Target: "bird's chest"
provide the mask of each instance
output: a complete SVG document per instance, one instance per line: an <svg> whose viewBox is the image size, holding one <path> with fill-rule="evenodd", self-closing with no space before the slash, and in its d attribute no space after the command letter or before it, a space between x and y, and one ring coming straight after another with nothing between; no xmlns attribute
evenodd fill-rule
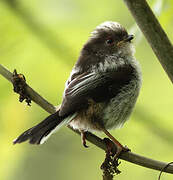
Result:
<svg viewBox="0 0 173 180"><path fill-rule="evenodd" d="M139 95L140 85L138 82L139 81L131 81L130 83L122 88L120 93L118 93L115 97L111 98L109 102L103 111L103 115L102 120L105 128L108 129L119 128L125 123L132 111L136 102L138 95Z"/></svg>

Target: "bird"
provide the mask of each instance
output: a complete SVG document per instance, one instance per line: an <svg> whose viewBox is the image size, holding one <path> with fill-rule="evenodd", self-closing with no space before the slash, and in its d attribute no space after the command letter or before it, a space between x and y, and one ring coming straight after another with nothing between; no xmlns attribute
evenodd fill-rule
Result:
<svg viewBox="0 0 173 180"><path fill-rule="evenodd" d="M102 132L110 138L117 147L116 157L118 157L121 152L126 149L117 139L110 134L109 130L114 129L121 128L129 118L133 110L140 92L142 81L142 76L140 64L135 58L134 53L135 53L135 49L131 41L135 36L128 34L127 30L118 22L106 21L97 26L91 33L87 41L84 45L67 81L65 87L62 99L62 103L55 113L50 115L38 124L23 133L13 141L14 144L21 143L28 140L30 144L42 144L54 133L61 127L64 125L69 126L76 130L79 130L81 134L82 144L87 148L85 136L86 132Z"/></svg>

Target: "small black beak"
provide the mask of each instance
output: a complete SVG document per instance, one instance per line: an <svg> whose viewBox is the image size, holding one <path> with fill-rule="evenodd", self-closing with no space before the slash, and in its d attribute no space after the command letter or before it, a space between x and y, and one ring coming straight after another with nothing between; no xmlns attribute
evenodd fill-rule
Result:
<svg viewBox="0 0 173 180"><path fill-rule="evenodd" d="M134 37L134 35L128 35L127 38L126 38L122 40L117 43L117 46L121 46L123 43L130 42Z"/></svg>
<svg viewBox="0 0 173 180"><path fill-rule="evenodd" d="M134 35L128 35L128 37L123 41L126 42L130 42L134 37Z"/></svg>

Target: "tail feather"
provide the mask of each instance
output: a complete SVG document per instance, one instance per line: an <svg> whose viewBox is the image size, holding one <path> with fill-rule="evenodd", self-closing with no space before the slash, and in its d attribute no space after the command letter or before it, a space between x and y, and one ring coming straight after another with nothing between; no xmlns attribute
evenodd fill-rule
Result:
<svg viewBox="0 0 173 180"><path fill-rule="evenodd" d="M49 116L44 120L35 126L29 129L23 133L16 139L12 142L14 143L12 144L21 143L28 140L30 144L43 144L48 138L48 137L61 127L63 125L67 124L73 119L74 115L67 117L61 117L57 114L59 114L59 111L55 112L57 113L52 114Z"/></svg>

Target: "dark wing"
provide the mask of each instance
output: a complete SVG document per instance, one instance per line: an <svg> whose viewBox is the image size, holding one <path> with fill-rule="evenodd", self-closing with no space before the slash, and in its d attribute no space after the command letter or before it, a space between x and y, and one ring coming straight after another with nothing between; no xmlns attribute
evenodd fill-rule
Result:
<svg viewBox="0 0 173 180"><path fill-rule="evenodd" d="M132 78L134 70L132 66L128 65L125 66L127 67L120 67L111 71L110 70L106 72L98 73L90 72L92 73L86 73L86 72L78 76L70 82L65 90L63 101L60 110L59 115L62 116L67 116L70 114L87 107L88 105L88 99L92 99L96 102L101 102L106 101L115 96L120 92L121 87L122 87L128 84Z"/></svg>

